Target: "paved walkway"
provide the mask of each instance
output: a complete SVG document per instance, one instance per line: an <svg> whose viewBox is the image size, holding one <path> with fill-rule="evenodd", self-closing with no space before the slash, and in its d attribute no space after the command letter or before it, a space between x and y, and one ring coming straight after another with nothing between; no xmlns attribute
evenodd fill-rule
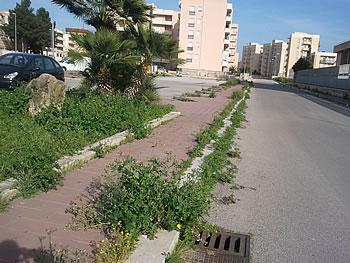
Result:
<svg viewBox="0 0 350 263"><path fill-rule="evenodd" d="M155 157L165 157L170 152L179 160L187 160L187 152L195 144L195 135L203 128L210 124L215 116L224 109L228 102L233 89L229 89L220 93L215 99L203 98L195 98L196 102L165 101L175 105L177 111L182 112L182 116L171 122L155 130L148 138L123 145L107 155L105 158L93 160L81 169L73 171L65 176L64 185L56 190L41 194L31 199L15 201L7 212L0 214L0 263L7 262L16 262L19 258L22 263L29 251L40 247L39 236L45 236L48 229L56 229L53 236L55 244L67 246L71 249L88 249L92 241L98 241L101 236L97 231L79 231L75 232L66 230L65 226L70 218L65 212L70 202L83 192L92 181L103 173L107 165L113 161L120 159L122 155L129 155L143 161Z"/></svg>

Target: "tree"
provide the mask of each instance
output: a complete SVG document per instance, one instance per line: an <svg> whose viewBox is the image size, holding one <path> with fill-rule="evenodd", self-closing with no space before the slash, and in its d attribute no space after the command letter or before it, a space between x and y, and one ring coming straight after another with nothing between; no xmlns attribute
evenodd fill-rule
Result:
<svg viewBox="0 0 350 263"><path fill-rule="evenodd" d="M42 53L42 51L46 48L50 46L51 40L51 33L52 27L50 19L49 12L44 9L46 8L40 8L36 11L35 22L35 26L33 29L33 33L30 38L30 48L33 53Z"/></svg>
<svg viewBox="0 0 350 263"><path fill-rule="evenodd" d="M15 31L15 13L17 18L17 33L18 43L17 50L21 50L22 52L26 52L29 48L30 40L34 26L35 17L33 8L31 8L31 0L22 0L21 3L17 3L15 8L12 10L10 10L9 23L3 27L4 32L9 36L12 42L14 42L15 36L14 37Z"/></svg>
<svg viewBox="0 0 350 263"><path fill-rule="evenodd" d="M295 64L292 68L294 71L295 72L297 72L303 70L312 69L313 67L309 60L308 60L304 58L300 58Z"/></svg>
<svg viewBox="0 0 350 263"><path fill-rule="evenodd" d="M53 3L67 9L71 13L82 19L88 24L98 29L102 28L115 29L119 22L122 22L128 25L147 22L148 21L149 11L153 8L148 5L142 0L102 0L98 1L94 0L52 0Z"/></svg>
<svg viewBox="0 0 350 263"><path fill-rule="evenodd" d="M1 28L4 30L4 31L10 38L13 44L15 37L15 15L16 13L17 25L17 39L18 37L17 49L23 52L27 52L30 50L35 53L41 53L45 47L49 46L50 42L50 31L51 25L50 21L49 14L44 8L39 8L34 15L34 10L31 6L31 0L23 0L15 5L17 6L12 10L10 10L9 23Z"/></svg>
<svg viewBox="0 0 350 263"><path fill-rule="evenodd" d="M77 61L82 60L86 57L91 59L88 72L86 76L92 85L97 85L99 90L105 93L110 93L116 90L124 92L126 88L131 85L131 81L130 76L136 72L138 63L141 58L134 53L135 43L131 40L124 40L119 32L106 29L100 29L94 33L89 33L85 35L74 35L73 39L82 49L82 51L70 51L69 56L72 60Z"/></svg>

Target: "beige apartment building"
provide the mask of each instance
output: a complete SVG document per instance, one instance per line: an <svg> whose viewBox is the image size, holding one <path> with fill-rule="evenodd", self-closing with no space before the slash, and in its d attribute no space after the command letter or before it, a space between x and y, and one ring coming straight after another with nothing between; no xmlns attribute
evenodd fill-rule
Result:
<svg viewBox="0 0 350 263"><path fill-rule="evenodd" d="M329 67L335 67L337 63L337 53L329 52L316 52L312 54L312 58L313 68L315 69Z"/></svg>
<svg viewBox="0 0 350 263"><path fill-rule="evenodd" d="M179 39L180 17L180 13L176 11L172 10L160 9L156 8L155 4L152 4L153 9L152 14L152 27L156 32L160 33L164 33L170 35L174 41L178 41Z"/></svg>
<svg viewBox="0 0 350 263"><path fill-rule="evenodd" d="M236 69L237 71L238 67L239 59L239 54L237 48L238 43L238 39L239 25L237 24L232 24L231 27L230 46L229 45L230 50L230 54L231 58L230 59L229 65L230 69L232 67Z"/></svg>
<svg viewBox="0 0 350 263"><path fill-rule="evenodd" d="M256 43L248 43L250 44L244 46L243 49L242 60L242 64L243 70L247 73L260 72L261 70L262 61L263 45Z"/></svg>
<svg viewBox="0 0 350 263"><path fill-rule="evenodd" d="M272 45L269 43L263 45L261 56L261 64L259 72L262 76L267 77L271 74L269 74L270 70L271 63Z"/></svg>
<svg viewBox="0 0 350 263"><path fill-rule="evenodd" d="M233 6L225 0L182 0L180 3L181 12L180 13L180 22L179 45L184 52L179 54L180 58L184 59L186 64L179 66L184 74L188 74L207 77L217 77L228 71L233 62L234 56L232 56L235 47L234 42L230 40L234 35L234 31L232 27Z"/></svg>
<svg viewBox="0 0 350 263"><path fill-rule="evenodd" d="M287 70L286 68L287 77L293 77L294 73L292 68L295 64L300 58L308 58L310 59L312 54L319 51L320 43L320 35L316 35L305 33L299 32L295 32L291 34L289 40Z"/></svg>

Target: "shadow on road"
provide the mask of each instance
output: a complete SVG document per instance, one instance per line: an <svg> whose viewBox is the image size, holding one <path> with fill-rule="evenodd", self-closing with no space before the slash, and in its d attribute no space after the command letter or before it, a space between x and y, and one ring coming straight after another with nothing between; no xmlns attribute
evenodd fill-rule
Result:
<svg viewBox="0 0 350 263"><path fill-rule="evenodd" d="M263 80L255 80L254 82L256 90L257 89L261 89L270 90L278 92L285 92L294 94L302 97L308 100L320 105L329 109L337 112L348 117L350 117L350 109L347 108L334 103L328 100L314 96L302 90L296 88L284 86L273 81Z"/></svg>

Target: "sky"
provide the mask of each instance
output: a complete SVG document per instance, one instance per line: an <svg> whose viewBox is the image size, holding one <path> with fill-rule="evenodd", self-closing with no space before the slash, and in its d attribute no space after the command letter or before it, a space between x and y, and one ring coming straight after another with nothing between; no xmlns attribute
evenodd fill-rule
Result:
<svg viewBox="0 0 350 263"><path fill-rule="evenodd" d="M332 51L334 46L340 43L350 40L350 0L255 0L230 0L234 6L234 11L233 22L240 25L238 44L238 49L241 54L243 45L251 42L264 43L268 43L275 39L287 41L291 33L297 31L317 34L321 35L321 51ZM67 27L80 27L89 28L89 27L64 10L52 4L50 0L32 0L32 6L36 9L43 6L49 11L51 16L57 22L57 27L63 29ZM146 0L156 4L158 8L179 10L178 0ZM13 9L19 0L0 0L0 10Z"/></svg>

